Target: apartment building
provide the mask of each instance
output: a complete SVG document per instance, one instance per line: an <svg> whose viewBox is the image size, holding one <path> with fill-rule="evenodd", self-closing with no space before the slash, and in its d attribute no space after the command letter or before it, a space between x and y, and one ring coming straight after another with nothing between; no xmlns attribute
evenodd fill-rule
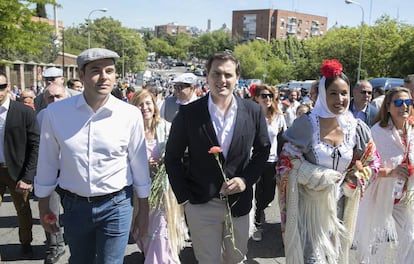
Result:
<svg viewBox="0 0 414 264"><path fill-rule="evenodd" d="M182 26L178 25L175 23L169 23L165 25L159 25L155 26L155 37L160 37L170 35L177 35L180 33L185 33L190 35L192 34L189 26Z"/></svg>
<svg viewBox="0 0 414 264"><path fill-rule="evenodd" d="M232 36L239 36L244 41L252 40L258 37L262 38L268 41L275 38L280 39L284 39L290 36L295 36L300 39L305 39L324 35L327 30L327 17L276 9L264 9L260 10L239 10L233 11L232 22Z"/></svg>

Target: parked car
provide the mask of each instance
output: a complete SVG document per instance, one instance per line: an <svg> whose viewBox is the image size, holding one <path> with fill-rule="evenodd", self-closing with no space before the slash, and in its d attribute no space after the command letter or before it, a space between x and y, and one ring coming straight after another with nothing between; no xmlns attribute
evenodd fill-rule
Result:
<svg viewBox="0 0 414 264"><path fill-rule="evenodd" d="M384 88L386 91L394 87L403 86L404 84L404 79L400 78L390 78L385 77L381 78L374 78L369 80L373 88L380 86L384 87Z"/></svg>

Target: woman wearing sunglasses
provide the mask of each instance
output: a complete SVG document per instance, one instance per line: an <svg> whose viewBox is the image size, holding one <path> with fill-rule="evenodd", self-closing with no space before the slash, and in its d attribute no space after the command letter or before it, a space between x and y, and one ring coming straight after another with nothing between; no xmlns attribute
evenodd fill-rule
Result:
<svg viewBox="0 0 414 264"><path fill-rule="evenodd" d="M410 177L410 164L414 164L414 154L413 150L414 132L409 118L413 113L413 100L408 88L396 87L389 90L385 97L379 113L375 119L375 124L371 129L373 138L381 158L382 168L376 179L371 183L362 200L357 222L355 241L357 251L358 263L394 263L403 264L414 263L414 177ZM396 180L402 181L402 196L395 192Z"/></svg>
<svg viewBox="0 0 414 264"><path fill-rule="evenodd" d="M257 85L255 89L253 89L253 100L260 104L265 114L267 123L269 137L271 144L271 148L268 160L264 171L256 184L255 195L256 204L255 217L255 228L252 237L254 241L262 241L262 223L264 220L264 216L263 212L264 210L274 198L275 194L276 182L275 176L276 172L275 167L277 159L277 138L278 134L286 130L286 124L283 113L279 108L278 91L277 89L265 84Z"/></svg>
<svg viewBox="0 0 414 264"><path fill-rule="evenodd" d="M350 92L350 84L348 78L342 71L342 65L336 60L328 60L323 63L321 71L323 75L319 82L317 102L312 110L296 119L283 135L286 142L280 155L277 168L277 175L281 217L282 233L284 239L286 262L290 264L316 263L320 264L353 263L348 260L348 254L350 250L359 198L360 194L368 183L370 176L379 169L379 160L367 125L359 119L355 119L349 110ZM361 160L361 175L355 175L355 160ZM370 158L362 163L364 155Z"/></svg>

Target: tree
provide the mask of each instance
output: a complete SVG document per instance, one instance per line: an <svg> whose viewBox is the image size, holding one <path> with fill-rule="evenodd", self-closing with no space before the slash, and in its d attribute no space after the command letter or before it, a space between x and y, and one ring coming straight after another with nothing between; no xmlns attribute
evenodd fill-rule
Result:
<svg viewBox="0 0 414 264"><path fill-rule="evenodd" d="M54 43L50 42L53 37L53 28L46 23L42 23L32 19L35 13L30 7L31 4L56 4L55 0L33 0L25 1L25 3L15 0L10 0L8 1L0 1L0 58L7 60L23 60L27 58L40 61L40 56L45 49L49 52L54 49Z"/></svg>
<svg viewBox="0 0 414 264"><path fill-rule="evenodd" d="M195 56L199 58L206 59L214 53L218 51L222 51L228 49L233 50L235 46L235 43L231 37L231 33L224 30L217 30L212 32L206 33L202 35L198 38L198 41L194 43L195 45L193 48Z"/></svg>
<svg viewBox="0 0 414 264"><path fill-rule="evenodd" d="M37 3L39 4L36 4L36 16L39 17L43 18L47 18L47 16L45 4L41 3Z"/></svg>

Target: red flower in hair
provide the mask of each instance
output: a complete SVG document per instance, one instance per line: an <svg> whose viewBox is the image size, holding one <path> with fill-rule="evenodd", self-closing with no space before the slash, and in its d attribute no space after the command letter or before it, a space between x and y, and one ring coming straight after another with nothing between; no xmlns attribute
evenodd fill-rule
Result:
<svg viewBox="0 0 414 264"><path fill-rule="evenodd" d="M323 61L322 67L321 70L322 75L326 78L332 78L337 76L341 74L343 70L343 67L341 63L336 59L331 59L333 60L327 60Z"/></svg>
<svg viewBox="0 0 414 264"><path fill-rule="evenodd" d="M249 89L250 94L253 98L255 95L255 90L257 89L257 85L256 84L252 84Z"/></svg>

